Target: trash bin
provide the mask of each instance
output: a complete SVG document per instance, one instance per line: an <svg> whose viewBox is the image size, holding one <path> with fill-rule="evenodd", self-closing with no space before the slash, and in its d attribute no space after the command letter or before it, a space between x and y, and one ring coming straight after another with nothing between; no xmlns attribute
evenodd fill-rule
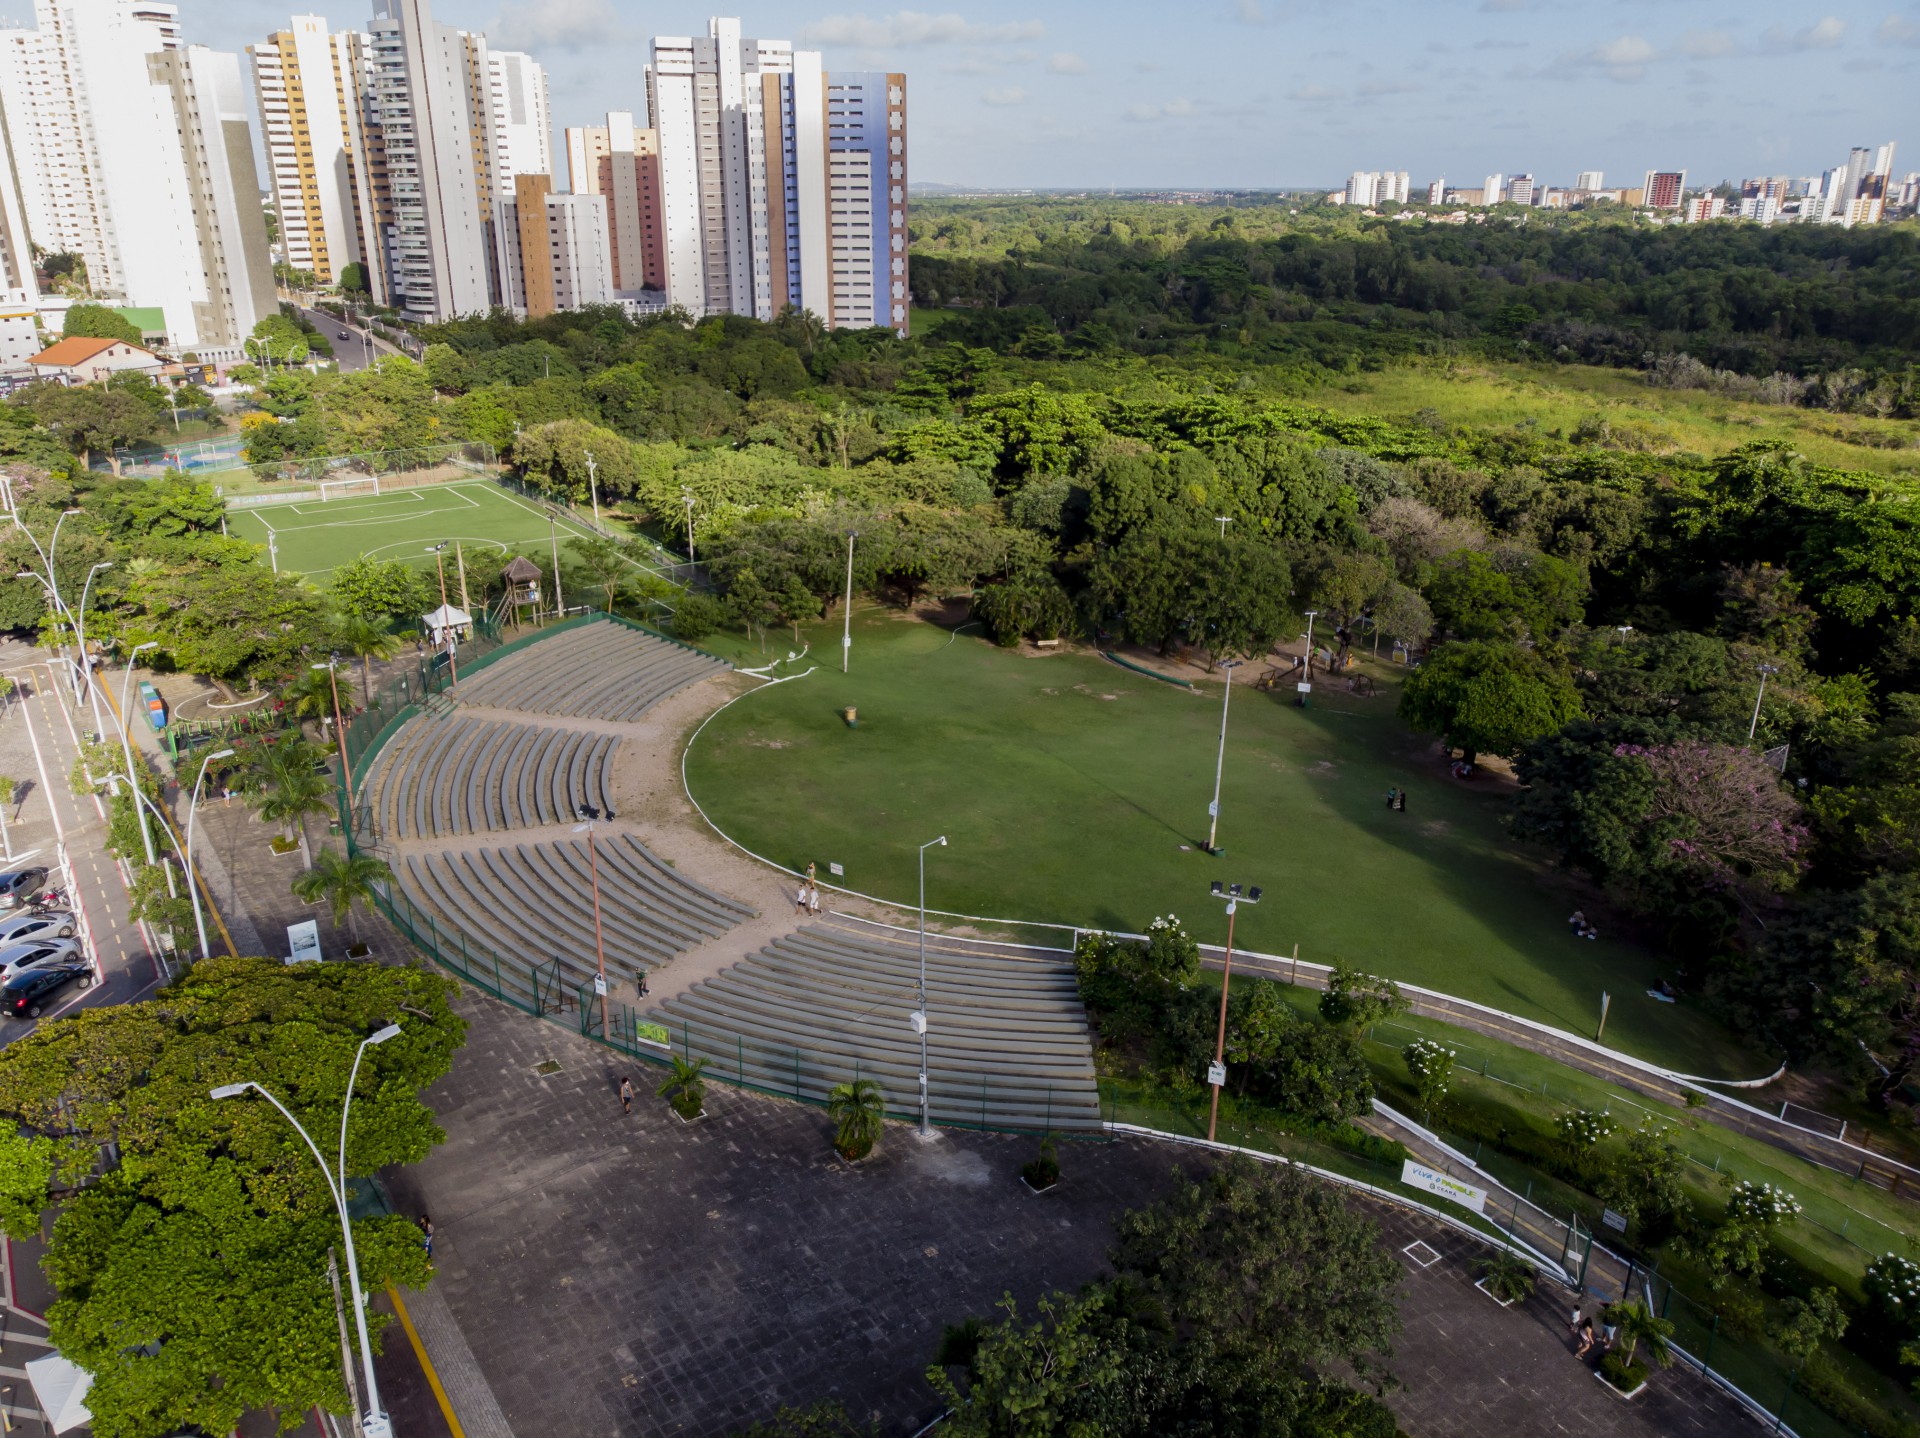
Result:
<svg viewBox="0 0 1920 1438"><path fill-rule="evenodd" d="M857 707L849 706L842 710L844 720L849 728L858 728Z"/></svg>

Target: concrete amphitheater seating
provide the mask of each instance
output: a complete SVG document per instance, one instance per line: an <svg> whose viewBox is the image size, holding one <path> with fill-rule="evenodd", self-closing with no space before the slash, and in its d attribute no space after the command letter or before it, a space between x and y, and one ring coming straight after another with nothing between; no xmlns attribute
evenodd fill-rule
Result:
<svg viewBox="0 0 1920 1438"><path fill-rule="evenodd" d="M457 836L571 822L582 803L609 812L613 762L620 740L618 736L475 718L454 712L454 716L410 722L384 749L373 786L376 824L382 837L400 841Z"/></svg>
<svg viewBox="0 0 1920 1438"><path fill-rule="evenodd" d="M483 669L459 684L457 698L464 704L618 722L634 722L650 707L691 684L730 667L723 661L607 620L600 620L543 639Z"/></svg>
<svg viewBox="0 0 1920 1438"><path fill-rule="evenodd" d="M597 969L589 858L583 836L559 841L403 855L393 862L397 883L416 926L483 978L493 977L496 957L501 988L527 1002L534 984L528 965L558 963L565 991L590 983ZM676 873L630 835L601 835L596 838L602 928L610 987L625 987L624 1001L634 1003L636 976L728 930L753 911Z"/></svg>
<svg viewBox="0 0 1920 1438"><path fill-rule="evenodd" d="M668 1026L675 1048L707 1056L715 1076L738 1077L771 1091L817 1101L856 1073L882 1085L890 1114L918 1114L919 1038L908 1025L918 990L917 942L849 923L826 922L799 930L662 1005L650 1016ZM1015 956L1015 951L960 945L930 937L928 955L930 1113L935 1123L1062 1131L1099 1129L1100 1109L1086 1024L1070 960Z"/></svg>

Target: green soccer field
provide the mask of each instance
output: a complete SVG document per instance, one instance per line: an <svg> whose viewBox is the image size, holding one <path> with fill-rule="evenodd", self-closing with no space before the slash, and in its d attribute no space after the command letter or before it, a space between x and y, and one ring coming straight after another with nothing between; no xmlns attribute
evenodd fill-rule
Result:
<svg viewBox="0 0 1920 1438"><path fill-rule="evenodd" d="M445 485L230 511L228 519L229 533L272 548L267 560L281 569L322 578L336 567L363 555L430 566L429 547L444 542L461 544L470 565L513 552L547 550L556 529L561 542L590 535L590 529L562 518L550 525L548 512L495 484L476 480Z"/></svg>
<svg viewBox="0 0 1920 1438"><path fill-rule="evenodd" d="M1376 697L1360 700L1325 680L1310 709L1239 684L1232 698L1219 835L1224 858L1204 854L1221 714L1221 685L1207 682L1197 696L1082 653L1034 658L998 650L974 635L868 612L856 626L849 676L840 675L838 626L810 632L812 675L752 692L715 717L692 744L685 764L690 791L714 822L742 846L790 867L843 865L845 886L910 907L916 902L916 847L945 833L951 844L927 851L928 907L960 914L1141 931L1154 916L1174 913L1209 943L1224 937L1224 912L1207 890L1214 878L1264 887L1262 903L1240 908L1236 941L1253 949L1325 963L1338 960L1591 1036L1604 990L1612 994L1607 1043L1686 1072L1749 1078L1772 1067L1691 1004L1662 1004L1645 992L1669 971L1652 952L1624 942L1576 940L1565 923L1575 901L1539 859L1517 852L1500 824L1504 801L1488 784L1453 780L1432 746L1393 718L1398 686L1389 677ZM1409 791L1405 813L1385 807L1389 785ZM843 723L845 706L857 706L858 728Z"/></svg>

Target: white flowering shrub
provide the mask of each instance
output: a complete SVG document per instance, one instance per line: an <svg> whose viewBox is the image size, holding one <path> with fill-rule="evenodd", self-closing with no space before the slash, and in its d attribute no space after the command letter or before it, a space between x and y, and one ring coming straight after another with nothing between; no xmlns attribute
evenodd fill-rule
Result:
<svg viewBox="0 0 1920 1438"><path fill-rule="evenodd" d="M1905 1257L1890 1252L1868 1263L1862 1283L1871 1309L1898 1332L1907 1335L1920 1334L1920 1265Z"/></svg>
<svg viewBox="0 0 1920 1438"><path fill-rule="evenodd" d="M1742 1180L1733 1186L1728 1197L1727 1214L1729 1220L1771 1227L1791 1220L1802 1212L1802 1206L1791 1193L1770 1183L1757 1183Z"/></svg>
<svg viewBox="0 0 1920 1438"><path fill-rule="evenodd" d="M1590 1147L1600 1142L1618 1130L1619 1125L1605 1112L1587 1110L1572 1110L1558 1116L1556 1123L1561 1140L1576 1149Z"/></svg>
<svg viewBox="0 0 1920 1438"><path fill-rule="evenodd" d="M1458 1051L1432 1040L1420 1038L1403 1048L1403 1057L1424 1105L1430 1109L1444 1098L1450 1087L1451 1076Z"/></svg>

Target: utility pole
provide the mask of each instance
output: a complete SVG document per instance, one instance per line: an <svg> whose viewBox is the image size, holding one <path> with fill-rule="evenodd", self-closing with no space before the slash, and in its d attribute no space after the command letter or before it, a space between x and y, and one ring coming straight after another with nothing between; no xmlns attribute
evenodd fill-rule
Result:
<svg viewBox="0 0 1920 1438"><path fill-rule="evenodd" d="M1208 1142L1215 1142L1220 1090L1225 1081L1224 1043L1231 974L1235 914L1240 901L1257 904L1262 896L1261 887L1250 887L1243 895L1241 883L1223 885L1221 881L1213 881L1209 890L1214 897L1226 899L1228 923L1215 1059L1210 1067L1208 1078L1212 1093L1208 1135Z"/></svg>
<svg viewBox="0 0 1920 1438"><path fill-rule="evenodd" d="M857 531L849 530L847 536L846 586L843 619L843 674L848 672L851 641L850 634L854 542L857 536Z"/></svg>
<svg viewBox="0 0 1920 1438"><path fill-rule="evenodd" d="M553 515L549 511L550 541L552 555L556 609L556 619L564 618L565 610L557 543L557 530Z"/></svg>
<svg viewBox="0 0 1920 1438"><path fill-rule="evenodd" d="M1226 677L1223 693L1222 718L1216 764L1216 783L1209 809L1210 821L1207 849L1210 854L1217 856L1220 852L1216 845L1217 823L1219 815L1224 763L1224 748L1230 699L1232 670L1238 665L1238 661L1223 661Z"/></svg>
<svg viewBox="0 0 1920 1438"><path fill-rule="evenodd" d="M473 613L468 594L467 575L464 566L463 550L460 541L455 540L456 558L460 594L462 598L462 609L469 615Z"/></svg>
<svg viewBox="0 0 1920 1438"><path fill-rule="evenodd" d="M1749 742L1753 741L1757 731L1757 724L1760 714L1765 685L1768 676L1780 672L1777 666L1764 663L1758 666L1759 682L1755 704L1749 730Z"/></svg>
<svg viewBox="0 0 1920 1438"><path fill-rule="evenodd" d="M595 528L599 529L601 522L597 496L597 466L593 453L589 449L583 453L589 476L590 490Z"/></svg>

